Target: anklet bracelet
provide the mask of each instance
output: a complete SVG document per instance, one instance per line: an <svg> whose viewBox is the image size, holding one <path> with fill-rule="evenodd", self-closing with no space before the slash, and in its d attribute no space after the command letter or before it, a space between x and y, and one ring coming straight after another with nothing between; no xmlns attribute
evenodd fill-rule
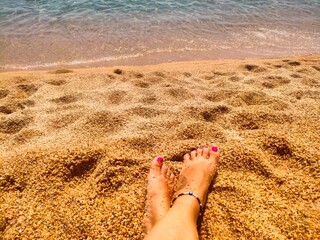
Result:
<svg viewBox="0 0 320 240"><path fill-rule="evenodd" d="M192 192L184 192L179 194L172 200L170 208L171 207L172 207L176 199L181 196L186 195L192 196L196 198L198 202L200 207L200 211L199 216L203 215L202 214L203 207L200 200L198 196Z"/></svg>

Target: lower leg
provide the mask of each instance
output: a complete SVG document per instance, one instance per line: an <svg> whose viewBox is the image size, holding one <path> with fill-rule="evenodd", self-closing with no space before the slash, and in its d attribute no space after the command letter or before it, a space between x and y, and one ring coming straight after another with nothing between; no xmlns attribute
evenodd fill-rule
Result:
<svg viewBox="0 0 320 240"><path fill-rule="evenodd" d="M197 221L200 211L200 206L196 197L189 195L182 195L176 199L172 207L154 226L146 237L146 239L198 239L197 225ZM211 150L206 147L202 149L200 148L184 156L184 161L183 168L180 175L178 183L178 188L176 195L186 192L192 192L199 197L202 205L204 205L210 184L216 172L219 155L218 148L213 146Z"/></svg>

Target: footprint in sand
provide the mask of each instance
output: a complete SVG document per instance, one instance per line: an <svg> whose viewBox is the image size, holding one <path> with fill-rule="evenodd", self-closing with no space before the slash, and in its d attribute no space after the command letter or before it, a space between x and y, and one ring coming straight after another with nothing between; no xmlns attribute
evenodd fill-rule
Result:
<svg viewBox="0 0 320 240"><path fill-rule="evenodd" d="M302 78L301 75L297 74L292 74L289 76L296 79L297 78Z"/></svg>
<svg viewBox="0 0 320 240"><path fill-rule="evenodd" d="M289 84L290 82L291 81L287 78L280 76L269 76L264 78L265 81L262 84L263 87L270 88L274 88L279 87L283 85Z"/></svg>
<svg viewBox="0 0 320 240"><path fill-rule="evenodd" d="M301 83L307 86L312 87L319 87L320 85L319 81L313 78L305 78L301 80Z"/></svg>
<svg viewBox="0 0 320 240"><path fill-rule="evenodd" d="M140 102L141 102L145 104L153 104L157 102L158 100L157 96L153 94L145 94L147 95L143 97Z"/></svg>
<svg viewBox="0 0 320 240"><path fill-rule="evenodd" d="M236 94L236 92L228 91L219 91L215 92L211 92L207 94L203 97L206 97L204 98L212 102L219 102L227 99L231 97L231 96Z"/></svg>
<svg viewBox="0 0 320 240"><path fill-rule="evenodd" d="M263 148L269 152L274 155L283 156L291 156L292 154L292 149L291 145L284 137L268 136L264 141L262 145Z"/></svg>
<svg viewBox="0 0 320 240"><path fill-rule="evenodd" d="M48 84L56 86L60 86L65 84L68 82L65 80L61 79L59 80L53 80L47 81Z"/></svg>
<svg viewBox="0 0 320 240"><path fill-rule="evenodd" d="M74 95L66 95L58 98L52 99L50 101L55 103L58 104L69 104L77 101L78 99L79 98Z"/></svg>
<svg viewBox="0 0 320 240"><path fill-rule="evenodd" d="M185 127L181 129L180 129L181 127L179 125L179 132L177 135L179 139L183 140L196 139L200 139L202 138L204 134L204 130L203 126L199 123L191 123L193 124L189 124ZM201 131L198 130L201 129Z"/></svg>
<svg viewBox="0 0 320 240"><path fill-rule="evenodd" d="M66 176L64 176L68 179L69 179L77 177L77 178L81 177L82 178L87 176L91 173L93 172L97 165L98 161L102 158L103 154L98 151L97 152L79 153L75 152L75 155L71 155L72 157L67 159L64 163L64 167L69 170Z"/></svg>
<svg viewBox="0 0 320 240"><path fill-rule="evenodd" d="M31 129L22 129L14 138L15 142L19 144L24 144L26 143L33 138L36 137L44 135L45 134L40 131Z"/></svg>
<svg viewBox="0 0 320 240"><path fill-rule="evenodd" d="M140 80L135 80L134 83L135 86L142 88L149 88L150 87L150 83Z"/></svg>
<svg viewBox="0 0 320 240"><path fill-rule="evenodd" d="M143 78L144 76L144 74L143 73L135 72L131 72L130 74L131 78L132 76L136 78Z"/></svg>
<svg viewBox="0 0 320 240"><path fill-rule="evenodd" d="M27 126L31 121L31 119L29 118L21 118L23 119L18 118L16 119L11 119L3 121L0 122L0 132L7 134L14 134L18 132Z"/></svg>
<svg viewBox="0 0 320 240"><path fill-rule="evenodd" d="M244 64L244 69L251 72L258 73L265 72L267 69L266 68L251 64L246 64L245 66Z"/></svg>
<svg viewBox="0 0 320 240"><path fill-rule="evenodd" d="M312 66L314 69L320 72L320 67L316 66Z"/></svg>
<svg viewBox="0 0 320 240"><path fill-rule="evenodd" d="M53 128L54 129L58 129L66 127L78 120L81 116L81 114L79 113L71 113L73 114L68 114L62 115L60 114L59 116L48 121L49 122L49 126Z"/></svg>
<svg viewBox="0 0 320 240"><path fill-rule="evenodd" d="M92 129L101 130L105 132L115 132L119 130L125 125L126 121L126 117L122 115L118 115L107 111L100 111L102 112L97 112L92 114L87 120L85 124L85 127L91 127Z"/></svg>
<svg viewBox="0 0 320 240"><path fill-rule="evenodd" d="M247 117L241 116L242 117L237 117L237 119L238 120L234 121L238 125L241 130L255 130L260 128L260 124L256 121L254 120L256 119L251 119L251 117Z"/></svg>
<svg viewBox="0 0 320 240"><path fill-rule="evenodd" d="M35 104L36 103L32 100L27 99L27 100L20 102L13 102L7 105L0 106L0 113L6 114L10 114L19 110L25 109L27 107L33 107Z"/></svg>
<svg viewBox="0 0 320 240"><path fill-rule="evenodd" d="M175 128L177 132L176 137L180 140L184 140L197 139L201 141L201 139L207 139L208 137L209 136L216 140L214 141L216 142L225 140L224 135L221 131L218 130L212 131L212 126L206 122L202 121L201 122L197 122L180 124L178 127L177 124Z"/></svg>
<svg viewBox="0 0 320 240"><path fill-rule="evenodd" d="M242 78L238 76L231 76L229 79L229 81L234 82L238 82L242 80Z"/></svg>
<svg viewBox="0 0 320 240"><path fill-rule="evenodd" d="M211 122L215 120L219 117L220 117L224 114L226 114L230 112L230 108L226 106L223 105L212 108L208 108L208 109L203 111L200 113L204 120L208 122Z"/></svg>
<svg viewBox="0 0 320 240"><path fill-rule="evenodd" d="M9 90L4 89L0 89L0 99L4 98L9 94Z"/></svg>
<svg viewBox="0 0 320 240"><path fill-rule="evenodd" d="M291 66L299 66L302 64L300 62L296 61L288 61L287 64Z"/></svg>
<svg viewBox="0 0 320 240"><path fill-rule="evenodd" d="M27 107L34 107L35 105L35 101L28 99L24 101L23 101L18 104L18 107L21 109L25 109Z"/></svg>
<svg viewBox="0 0 320 240"><path fill-rule="evenodd" d="M233 106L237 106L239 104L244 103L247 105L267 105L272 103L272 99L267 98L267 94L260 92L240 92L234 97L233 98L230 102Z"/></svg>
<svg viewBox="0 0 320 240"><path fill-rule="evenodd" d="M186 100L194 96L193 95L190 91L189 91L181 87L179 88L170 88L166 91L168 95L174 98L175 99L182 101Z"/></svg>
<svg viewBox="0 0 320 240"><path fill-rule="evenodd" d="M24 92L29 96L30 96L36 92L37 92L38 88L36 85L32 84L21 84L17 86L17 90L18 89Z"/></svg>
<svg viewBox="0 0 320 240"><path fill-rule="evenodd" d="M153 75L158 77L165 78L166 78L166 74L162 72L158 71L156 71L152 73Z"/></svg>
<svg viewBox="0 0 320 240"><path fill-rule="evenodd" d="M152 151L152 150L157 144L157 140L151 133L149 136L143 137L131 137L124 139L127 145L128 146L132 149L140 152L143 153Z"/></svg>
<svg viewBox="0 0 320 240"><path fill-rule="evenodd" d="M0 188L6 191L11 191L11 190L20 192L24 190L26 186L27 185L23 182L18 181L16 178L10 175L6 174L7 175L1 176L0 181ZM2 227L3 231L7 223L5 222L0 223L3 226L0 226L0 233ZM0 221L5 221L5 219L0 219ZM2 217L0 214L0 218Z"/></svg>
<svg viewBox="0 0 320 240"><path fill-rule="evenodd" d="M281 64L274 64L276 65L272 65L276 68L281 68L285 66Z"/></svg>
<svg viewBox="0 0 320 240"><path fill-rule="evenodd" d="M14 112L14 110L8 106L0 106L0 113L6 114L10 114Z"/></svg>
<svg viewBox="0 0 320 240"><path fill-rule="evenodd" d="M192 74L188 72L184 72L183 75L184 76L188 78L192 76Z"/></svg>
<svg viewBox="0 0 320 240"><path fill-rule="evenodd" d="M115 90L111 92L108 97L108 101L113 104L119 104L123 102L125 102L125 97L127 96L127 92L122 90Z"/></svg>
<svg viewBox="0 0 320 240"><path fill-rule="evenodd" d="M214 75L205 75L201 77L203 78L203 79L208 81L213 80L217 77Z"/></svg>

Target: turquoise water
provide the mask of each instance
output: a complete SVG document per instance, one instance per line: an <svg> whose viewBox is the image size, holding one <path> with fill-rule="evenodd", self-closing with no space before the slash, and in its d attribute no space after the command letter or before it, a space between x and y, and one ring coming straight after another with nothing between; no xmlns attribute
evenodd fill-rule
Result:
<svg viewBox="0 0 320 240"><path fill-rule="evenodd" d="M181 0L151 1L118 0L114 1L102 0L0 0L0 67L7 69L53 67L65 65L84 66L100 66L116 64L138 64L162 62L178 60L259 57L287 56L314 53L320 53L320 0L303 1L299 0L226 0L199 1Z"/></svg>

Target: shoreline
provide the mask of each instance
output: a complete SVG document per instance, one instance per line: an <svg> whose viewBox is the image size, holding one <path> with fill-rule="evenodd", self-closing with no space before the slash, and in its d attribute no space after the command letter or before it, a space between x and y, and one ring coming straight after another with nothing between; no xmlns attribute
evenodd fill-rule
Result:
<svg viewBox="0 0 320 240"><path fill-rule="evenodd" d="M39 66L35 67L31 66L17 67L5 69L4 67L0 69L0 74L8 72L15 72L48 71L58 69L74 69L72 70L81 69L100 69L120 67L134 67L136 68L148 66L164 65L177 64L182 64L184 65L189 64L191 65L195 63L228 63L246 61L260 61L267 60L265 61L280 59L285 59L287 58L292 59L315 58L320 57L320 53L310 53L312 54L293 55L289 56L285 55L268 57L268 56L263 57L259 56L253 57L247 57L225 58L203 59L196 59L184 60L186 59L179 60L179 53L173 61L170 57L166 58L156 58L156 60L148 60L148 57L144 56L138 57L133 57L141 60L133 62L132 59L122 59L105 62L101 61L101 63L96 62L91 65L83 64L61 64L55 63L49 64L50 66L45 66L41 67Z"/></svg>
<svg viewBox="0 0 320 240"><path fill-rule="evenodd" d="M114 60L103 60L107 58L103 58L94 60L85 60L75 61L71 64L61 63L49 63L29 65L5 65L0 68L0 73L4 72L27 71L41 71L66 68L75 69L80 69L99 68L121 66L143 66L163 64L179 63L190 62L227 61L250 60L256 60L263 59L267 60L283 58L301 58L311 56L319 56L320 53L301 54L289 55L280 54L278 55L267 55L251 54L251 56L247 53L240 54L238 53L231 55L224 52L219 53L213 58L208 56L207 50L205 51L202 56L197 53L195 55L191 52L177 53L154 53L146 55L142 55L138 54L131 57L120 57Z"/></svg>

